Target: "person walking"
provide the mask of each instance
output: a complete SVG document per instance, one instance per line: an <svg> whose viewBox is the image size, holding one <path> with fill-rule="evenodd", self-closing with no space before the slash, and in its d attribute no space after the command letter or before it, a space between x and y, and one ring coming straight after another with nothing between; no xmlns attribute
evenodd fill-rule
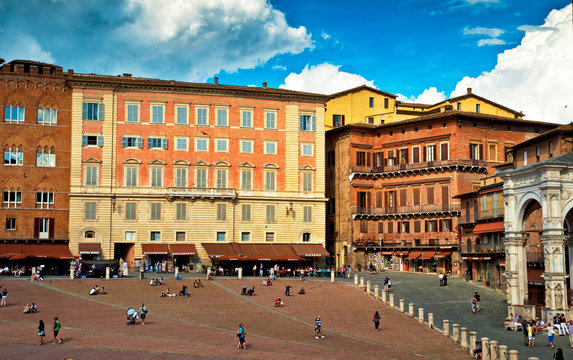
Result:
<svg viewBox="0 0 573 360"><path fill-rule="evenodd" d="M378 332L379 330L380 321L381 317L378 312L379 311L376 311L372 319L372 320L374 323L375 328L375 332Z"/></svg>
<svg viewBox="0 0 573 360"><path fill-rule="evenodd" d="M527 321L525 320L523 320L522 327L522 329L524 337L524 345L527 346L529 345L528 333L528 329L529 325Z"/></svg>
<svg viewBox="0 0 573 360"><path fill-rule="evenodd" d="M315 337L316 339L325 338L321 331L321 317L322 316L318 315L317 316L315 319L315 324L314 328L315 332Z"/></svg>
<svg viewBox="0 0 573 360"><path fill-rule="evenodd" d="M465 272L465 281L468 282L469 282L469 270L466 269Z"/></svg>
<svg viewBox="0 0 573 360"><path fill-rule="evenodd" d="M237 347L239 350L242 346L245 350L247 349L245 337L246 333L245 332L243 323L240 323L239 325L239 329L237 333L238 340Z"/></svg>
<svg viewBox="0 0 573 360"><path fill-rule="evenodd" d="M440 287L442 287L444 283L443 281L444 275L444 274L440 272L439 275L439 283Z"/></svg>
<svg viewBox="0 0 573 360"><path fill-rule="evenodd" d="M474 297L476 300L476 312L479 312L481 310L480 307L480 303L481 299L480 295L476 292L475 291Z"/></svg>
<svg viewBox="0 0 573 360"><path fill-rule="evenodd" d="M472 297L471 301L472 313L475 314L476 314L477 310L476 311L477 307L477 301L475 297L476 296Z"/></svg>
<svg viewBox="0 0 573 360"><path fill-rule="evenodd" d="M528 327L528 337L529 343L528 341L529 347L534 347L535 337L535 331L534 324L530 324Z"/></svg>
<svg viewBox="0 0 573 360"><path fill-rule="evenodd" d="M553 345L554 337L554 330L553 325L552 323L548 323L547 329L548 333L548 340L549 346L552 350L554 347L554 343Z"/></svg>
<svg viewBox="0 0 573 360"><path fill-rule="evenodd" d="M145 323L145 321L146 315L148 311L146 307L143 302L142 302L141 306L139 310L140 317L142 322L141 321L141 325L144 325Z"/></svg>
<svg viewBox="0 0 573 360"><path fill-rule="evenodd" d="M61 324L57 316L54 319L54 331L53 329L54 335L54 343L57 344L62 344L62 340L60 336L59 337L59 332L61 328Z"/></svg>
<svg viewBox="0 0 573 360"><path fill-rule="evenodd" d="M44 320L39 320L38 329L38 335L40 339L40 345L44 345L45 329L45 325L43 321Z"/></svg>
<svg viewBox="0 0 573 360"><path fill-rule="evenodd" d="M1 299L0 306L6 306L7 300L7 291L5 287L2 291L1 295Z"/></svg>

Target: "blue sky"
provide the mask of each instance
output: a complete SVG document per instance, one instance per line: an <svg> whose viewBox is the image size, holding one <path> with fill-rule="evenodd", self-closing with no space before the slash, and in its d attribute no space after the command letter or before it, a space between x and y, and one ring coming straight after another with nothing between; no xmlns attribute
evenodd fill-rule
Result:
<svg viewBox="0 0 573 360"><path fill-rule="evenodd" d="M539 109L528 111L531 101L523 101L518 91L512 98L494 90L502 87L506 93L516 89L526 92L531 85L517 81L535 73L546 91L557 88L550 78L558 77L557 89L573 83L571 42L566 50L559 40L571 36L566 28L568 0L521 1L515 0L430 0L370 1L246 0L242 1L220 0L97 0L0 0L0 12L3 20L0 24L0 56L8 61L19 58L51 62L79 72L110 74L131 73L136 76L195 81L211 81L216 74L220 83L259 86L265 80L271 86L330 93L365 82L382 90L399 94L404 101L436 101L460 91L465 86L472 86L482 95L531 114L537 119L549 117L563 122L568 112L544 113ZM539 79L539 68L549 67L548 57L555 60L561 74L547 73ZM523 50L522 42L527 32L535 49L534 62ZM520 55L528 65L528 69L507 69L508 64L520 63ZM503 62L497 57L505 51L515 60ZM564 12L547 21L551 10L560 10ZM505 68L505 73L496 72L497 68ZM551 96L540 92L537 96Z"/></svg>

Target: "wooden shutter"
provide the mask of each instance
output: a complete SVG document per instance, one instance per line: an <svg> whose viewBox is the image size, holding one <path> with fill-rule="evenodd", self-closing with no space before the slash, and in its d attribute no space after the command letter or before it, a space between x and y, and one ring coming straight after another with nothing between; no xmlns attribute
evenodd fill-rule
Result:
<svg viewBox="0 0 573 360"><path fill-rule="evenodd" d="M414 221L414 231L415 233L419 233L420 231L420 221Z"/></svg>
<svg viewBox="0 0 573 360"><path fill-rule="evenodd" d="M138 148L143 148L143 138L139 137L138 139L137 137L137 144Z"/></svg>
<svg viewBox="0 0 573 360"><path fill-rule="evenodd" d="M419 205L420 203L420 190L419 188L415 188L414 190L413 188L413 204L415 205Z"/></svg>
<svg viewBox="0 0 573 360"><path fill-rule="evenodd" d="M98 119L96 120L103 121L104 119L104 103L99 103L98 106Z"/></svg>
<svg viewBox="0 0 573 360"><path fill-rule="evenodd" d="M419 163L420 161L420 151L419 147L416 147L412 149L413 159L413 163Z"/></svg>
<svg viewBox="0 0 573 360"><path fill-rule="evenodd" d="M50 239L54 239L55 220L54 218L49 218L49 237Z"/></svg>
<svg viewBox="0 0 573 360"><path fill-rule="evenodd" d="M427 160L427 147L425 146L422 147L423 151L423 162L426 162Z"/></svg>
<svg viewBox="0 0 573 360"><path fill-rule="evenodd" d="M447 186L443 186L442 189L442 206L443 208L447 208L449 205L449 189Z"/></svg>
<svg viewBox="0 0 573 360"><path fill-rule="evenodd" d="M425 232L428 232L428 220L425 220Z"/></svg>
<svg viewBox="0 0 573 360"><path fill-rule="evenodd" d="M443 226L443 221L445 220L438 220L438 227L439 225L438 231L441 232L442 232Z"/></svg>
<svg viewBox="0 0 573 360"><path fill-rule="evenodd" d="M97 136L97 146L102 147L103 145L103 136Z"/></svg>
<svg viewBox="0 0 573 360"><path fill-rule="evenodd" d="M369 210L371 207L371 194L372 193L368 192L366 194L366 200L367 204L366 205Z"/></svg>
<svg viewBox="0 0 573 360"><path fill-rule="evenodd" d="M388 222L388 228L387 232L390 234L393 233L393 222Z"/></svg>
<svg viewBox="0 0 573 360"><path fill-rule="evenodd" d="M377 152L375 155L376 158L375 163L375 167L380 168L384 166L384 156L383 152Z"/></svg>
<svg viewBox="0 0 573 360"><path fill-rule="evenodd" d="M399 165L400 163L400 151L398 150L396 150L396 153L394 157L395 161L395 165Z"/></svg>
<svg viewBox="0 0 573 360"><path fill-rule="evenodd" d="M432 205L430 204L434 204L434 188L432 187L427 187L427 204Z"/></svg>
<svg viewBox="0 0 573 360"><path fill-rule="evenodd" d="M408 164L409 162L409 153L408 149L405 149L403 150L405 155L404 158L404 164Z"/></svg>
<svg viewBox="0 0 573 360"><path fill-rule="evenodd" d="M359 167L360 163L360 152L358 151L356 151L356 165L358 165Z"/></svg>
<svg viewBox="0 0 573 360"><path fill-rule="evenodd" d="M85 120L87 119L88 115L88 103L84 102L83 101L82 108L82 119Z"/></svg>
<svg viewBox="0 0 573 360"><path fill-rule="evenodd" d="M82 146L87 146L88 144L88 136L84 135L82 135Z"/></svg>
<svg viewBox="0 0 573 360"><path fill-rule="evenodd" d="M39 228L41 219L39 218L35 218L34 221L34 238L39 238Z"/></svg>
<svg viewBox="0 0 573 360"><path fill-rule="evenodd" d="M377 191L376 194L376 207L380 208L381 206L382 208L382 193L381 191Z"/></svg>
<svg viewBox="0 0 573 360"><path fill-rule="evenodd" d="M341 123L342 126L345 125L345 115L342 115L341 118L342 118Z"/></svg>
<svg viewBox="0 0 573 360"><path fill-rule="evenodd" d="M479 160L484 160L483 148L483 144L479 144Z"/></svg>
<svg viewBox="0 0 573 360"><path fill-rule="evenodd" d="M371 165L371 153L369 152L366 153L367 160L366 164L369 168Z"/></svg>
<svg viewBox="0 0 573 360"><path fill-rule="evenodd" d="M441 146L441 160L447 160L449 159L448 148L448 143L442 143Z"/></svg>
<svg viewBox="0 0 573 360"><path fill-rule="evenodd" d="M164 138L162 140L162 147L163 149L167 149L168 147L168 139Z"/></svg>
<svg viewBox="0 0 573 360"><path fill-rule="evenodd" d="M126 148L128 145L127 137L122 137L122 148Z"/></svg>

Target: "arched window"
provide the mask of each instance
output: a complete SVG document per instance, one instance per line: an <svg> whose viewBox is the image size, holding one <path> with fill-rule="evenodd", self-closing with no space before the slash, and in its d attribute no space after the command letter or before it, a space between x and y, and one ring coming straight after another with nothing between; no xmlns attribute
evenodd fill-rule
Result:
<svg viewBox="0 0 573 360"><path fill-rule="evenodd" d="M95 237L95 232L93 231L86 231L84 234L84 238L87 239L94 239Z"/></svg>
<svg viewBox="0 0 573 360"><path fill-rule="evenodd" d="M12 146L7 146L5 147L4 156L4 165L15 166L23 166L23 154L21 151L19 146L11 145Z"/></svg>
<svg viewBox="0 0 573 360"><path fill-rule="evenodd" d="M303 233L302 237L302 241L305 242L310 242L311 236L311 234L309 233Z"/></svg>
<svg viewBox="0 0 573 360"><path fill-rule="evenodd" d="M45 147L43 148L39 148L37 149L36 158L36 166L43 167L55 167L56 165L56 156L54 148L49 148Z"/></svg>

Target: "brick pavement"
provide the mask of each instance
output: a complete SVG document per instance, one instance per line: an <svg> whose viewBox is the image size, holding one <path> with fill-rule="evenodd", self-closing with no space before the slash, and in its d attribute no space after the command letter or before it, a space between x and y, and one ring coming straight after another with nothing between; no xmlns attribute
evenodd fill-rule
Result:
<svg viewBox="0 0 573 360"><path fill-rule="evenodd" d="M347 359L381 357L391 359L453 359L468 358L467 352L408 317L386 308L349 284L314 281L304 283L308 295L298 295L284 299L284 284L291 284L297 292L302 282L295 280L279 280L273 287L263 288L259 279L218 279L216 283L209 281L204 289L190 289L191 297L159 298L159 292L165 287L149 287L146 280L127 279L99 280L86 279L73 281L61 279L35 284L24 280L2 282L9 292L9 307L0 308L0 336L3 342L2 353L10 358L24 353L35 359L68 357L85 359L126 358L130 354L137 354L138 359L220 358L298 359L302 358ZM62 322L63 346L51 345L39 346L36 334L37 321L42 318L47 324L47 340L51 339L51 320L57 314ZM125 326L125 309L130 306L138 307L143 299L150 311L145 326ZM245 322L249 350L236 350L236 330L239 322ZM317 312L322 315L326 339L316 340L313 335L312 323ZM381 311L382 319L381 333L374 333L371 318L375 310ZM256 296L245 298L237 294L243 284L256 286ZM87 292L95 283L106 288L110 294L90 297ZM21 312L25 304L33 301L37 303L40 311L36 314L25 314ZM179 281L169 280L168 285L177 292L183 284L192 285L192 278ZM273 299L280 296L285 300L286 308L273 308Z"/></svg>

